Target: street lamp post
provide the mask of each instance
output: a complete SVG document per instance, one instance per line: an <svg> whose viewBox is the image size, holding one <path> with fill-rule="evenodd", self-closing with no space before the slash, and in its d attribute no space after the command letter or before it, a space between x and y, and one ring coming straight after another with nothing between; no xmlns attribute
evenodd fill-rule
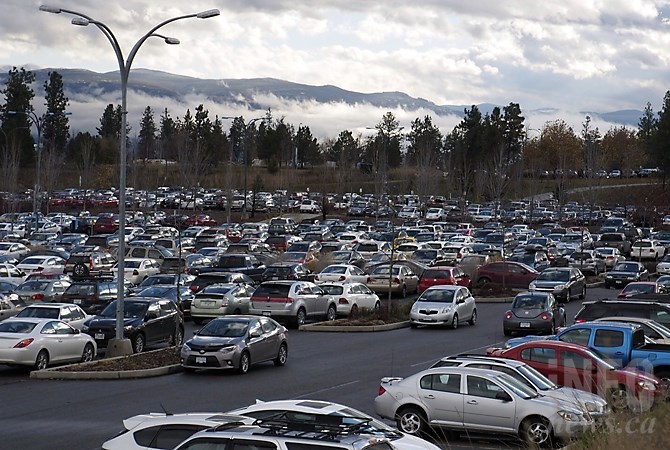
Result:
<svg viewBox="0 0 670 450"><path fill-rule="evenodd" d="M166 20L153 27L136 42L124 62L123 53L116 37L109 27L105 24L77 11L43 5L39 7L40 11L57 14L64 13L76 16L70 23L80 26L96 25L109 41L115 53L119 67L121 82L121 96L122 100L121 111L119 187L119 230L117 290L116 329L116 341L110 341L109 356L123 355L133 353L128 339L124 339L124 315L123 311L124 289L125 245L125 229L126 175L127 91L128 79L132 63L141 45L150 37L160 37L166 44L175 45L180 43L178 39L164 36L156 33L158 29L168 24L181 19L194 18L205 19L220 15L219 9L212 9L198 13L178 16Z"/></svg>

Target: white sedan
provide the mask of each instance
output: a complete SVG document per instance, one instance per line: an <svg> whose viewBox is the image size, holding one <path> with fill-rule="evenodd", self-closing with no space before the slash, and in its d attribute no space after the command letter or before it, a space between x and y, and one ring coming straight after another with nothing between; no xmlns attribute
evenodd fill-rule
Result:
<svg viewBox="0 0 670 450"><path fill-rule="evenodd" d="M94 339L88 335L59 320L22 317L13 317L0 322L0 364L30 366L37 370L42 370L55 363L80 362L91 361L96 355L97 347Z"/></svg>
<svg viewBox="0 0 670 450"><path fill-rule="evenodd" d="M665 254L665 246L658 241L653 240L649 239L641 239L634 242L631 248L631 259L639 258L640 259L646 258L655 259L662 258Z"/></svg>
<svg viewBox="0 0 670 450"><path fill-rule="evenodd" d="M61 320L76 329L81 330L85 322L92 317L84 312L79 306L67 303L35 303L22 309L17 315L17 317L32 318L55 319Z"/></svg>
<svg viewBox="0 0 670 450"><path fill-rule="evenodd" d="M157 260L146 258L128 258L125 260L124 273L124 279L136 285L140 283L149 276L159 273L161 263ZM116 266L111 270L116 278L118 275L118 266Z"/></svg>
<svg viewBox="0 0 670 450"><path fill-rule="evenodd" d="M359 268L357 266L345 264L333 264L326 267L319 273L315 276L314 281L317 282L330 282L334 281L339 282L352 282L367 283L368 275Z"/></svg>
<svg viewBox="0 0 670 450"><path fill-rule="evenodd" d="M362 309L373 310L379 309L380 305L380 300L378 296L363 283L346 283L326 282L318 284L322 289L332 296L337 299L337 314L341 316L347 316Z"/></svg>
<svg viewBox="0 0 670 450"><path fill-rule="evenodd" d="M31 256L24 259L17 265L17 268L29 275L33 273L37 273L45 275L61 274L64 272L65 262L63 259L57 256L39 255Z"/></svg>

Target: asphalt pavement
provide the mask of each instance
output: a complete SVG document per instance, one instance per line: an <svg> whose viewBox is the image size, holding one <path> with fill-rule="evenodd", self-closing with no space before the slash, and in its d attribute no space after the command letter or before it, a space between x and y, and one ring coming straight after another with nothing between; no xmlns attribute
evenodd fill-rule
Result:
<svg viewBox="0 0 670 450"><path fill-rule="evenodd" d="M25 369L0 367L0 421L3 425L0 449L56 449L83 450L99 449L102 443L122 430L122 420L133 415L150 412L225 411L252 403L256 400L301 399L317 399L341 403L374 415L373 401L378 391L380 379L385 376L407 376L427 368L438 359L446 355L462 353L484 353L486 348L503 344L505 339L502 332L502 318L508 304L483 304L478 305L478 323L474 326L463 325L456 330L419 328L370 333L342 333L289 331L289 358L286 366L278 368L270 363L254 366L246 376L228 372L184 373L136 380L84 381L32 380ZM518 447L517 441L492 437L470 436L462 434L460 439L440 444L446 449L508 449ZM594 288L586 292L589 300L616 296L616 291ZM566 305L569 325L580 307L581 301L573 301ZM188 321L186 339L191 336L195 327Z"/></svg>

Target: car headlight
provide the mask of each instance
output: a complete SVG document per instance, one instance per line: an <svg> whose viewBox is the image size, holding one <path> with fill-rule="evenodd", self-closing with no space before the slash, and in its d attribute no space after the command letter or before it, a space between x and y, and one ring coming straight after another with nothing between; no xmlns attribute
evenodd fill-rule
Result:
<svg viewBox="0 0 670 450"><path fill-rule="evenodd" d="M85 324L83 326L82 324L81 331L83 333L87 333L89 330L89 326Z"/></svg>
<svg viewBox="0 0 670 450"><path fill-rule="evenodd" d="M638 380L637 385L640 389L651 391L655 391L657 389L656 388L655 384L649 381L639 381Z"/></svg>
<svg viewBox="0 0 670 450"><path fill-rule="evenodd" d="M182 346L182 352L190 352L192 351L190 347L189 348L188 344L184 343Z"/></svg>
<svg viewBox="0 0 670 450"><path fill-rule="evenodd" d="M595 403L593 402L585 402L584 405L587 412L592 413L599 412L601 408Z"/></svg>
<svg viewBox="0 0 670 450"><path fill-rule="evenodd" d="M562 284L560 284L555 286L554 285L554 290L557 291L561 291L565 289L566 289L566 285Z"/></svg>
<svg viewBox="0 0 670 450"><path fill-rule="evenodd" d="M558 411L558 415L565 420L571 422L578 422L583 420L583 414L579 413L580 412L565 410L560 410L562 411Z"/></svg>
<svg viewBox="0 0 670 450"><path fill-rule="evenodd" d="M219 352L226 353L228 353L232 351L237 347L233 345L231 346L225 346L220 349Z"/></svg>
<svg viewBox="0 0 670 450"><path fill-rule="evenodd" d="M533 290L536 289L536 284L533 282L532 281L529 285L529 290Z"/></svg>
<svg viewBox="0 0 670 450"><path fill-rule="evenodd" d="M126 325L128 326L124 326L124 331L125 331L129 332L133 330L134 327L131 325Z"/></svg>
<svg viewBox="0 0 670 450"><path fill-rule="evenodd" d="M452 307L451 306L448 306L444 307L441 311L442 314L447 313L451 311Z"/></svg>
<svg viewBox="0 0 670 450"><path fill-rule="evenodd" d="M612 279L612 275L607 274L605 278L608 279Z"/></svg>

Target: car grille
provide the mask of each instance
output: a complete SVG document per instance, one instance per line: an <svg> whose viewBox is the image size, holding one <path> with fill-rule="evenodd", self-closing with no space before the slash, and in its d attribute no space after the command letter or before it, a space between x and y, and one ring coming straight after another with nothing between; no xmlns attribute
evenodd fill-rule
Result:
<svg viewBox="0 0 670 450"><path fill-rule="evenodd" d="M194 355L192 356L188 356L185 363L187 366L208 367L221 367L216 357L212 356L206 356L206 363L196 363L196 356Z"/></svg>
<svg viewBox="0 0 670 450"><path fill-rule="evenodd" d="M421 309L420 308L419 313L425 315L430 315L437 314L440 312L437 310Z"/></svg>
<svg viewBox="0 0 670 450"><path fill-rule="evenodd" d="M209 352L218 351L222 348L226 346L228 346L228 344L224 345L223 344L217 345L200 345L189 343L188 345L191 350L195 352L201 352L199 351Z"/></svg>

